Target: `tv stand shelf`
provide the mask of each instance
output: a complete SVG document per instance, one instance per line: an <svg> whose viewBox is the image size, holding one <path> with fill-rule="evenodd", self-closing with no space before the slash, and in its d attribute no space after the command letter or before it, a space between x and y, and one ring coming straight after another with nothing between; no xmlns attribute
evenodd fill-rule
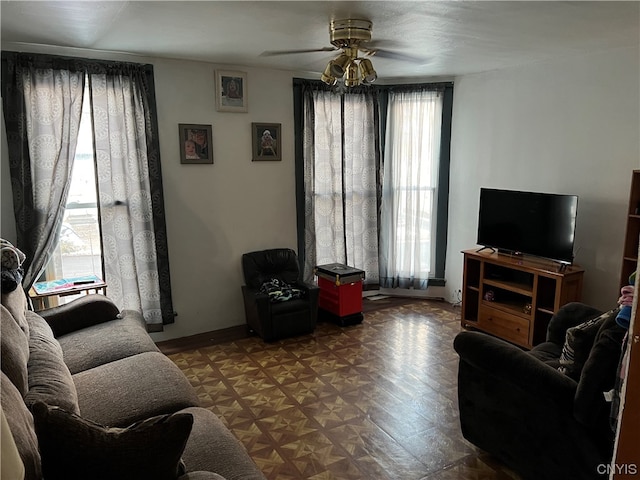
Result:
<svg viewBox="0 0 640 480"><path fill-rule="evenodd" d="M552 316L562 305L574 301L580 301L584 270L576 265L563 266L554 261L488 251L464 250L464 262L461 323L464 328L474 328L499 337L522 347L529 348L545 340L547 327Z"/></svg>

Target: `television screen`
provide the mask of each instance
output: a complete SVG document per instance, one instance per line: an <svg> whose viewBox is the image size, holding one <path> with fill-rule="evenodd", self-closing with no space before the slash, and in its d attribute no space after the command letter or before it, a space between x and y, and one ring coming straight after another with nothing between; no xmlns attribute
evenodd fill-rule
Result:
<svg viewBox="0 0 640 480"><path fill-rule="evenodd" d="M567 195L481 188L477 243L485 247L490 247L505 252L526 254L546 258L564 263L572 263L573 259L574 239L576 222L578 197L574 195Z"/></svg>

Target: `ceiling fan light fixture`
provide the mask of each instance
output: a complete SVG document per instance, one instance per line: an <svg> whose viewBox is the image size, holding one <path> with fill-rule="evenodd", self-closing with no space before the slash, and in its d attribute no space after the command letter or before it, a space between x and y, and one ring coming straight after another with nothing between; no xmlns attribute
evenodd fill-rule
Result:
<svg viewBox="0 0 640 480"><path fill-rule="evenodd" d="M356 86L360 84L360 80L359 76L358 65L354 62L352 62L347 69L346 75L344 79L344 83L346 87L352 87Z"/></svg>
<svg viewBox="0 0 640 480"><path fill-rule="evenodd" d="M330 86L334 86L337 82L337 78L333 75L331 71L332 69L332 62L330 62L325 69L321 76L321 81Z"/></svg>
<svg viewBox="0 0 640 480"><path fill-rule="evenodd" d="M375 82L377 78L377 73L373 67L372 62L368 59L365 58L360 61L359 65L360 73L363 79L363 83L368 84Z"/></svg>
<svg viewBox="0 0 640 480"><path fill-rule="evenodd" d="M349 64L352 62L352 58L348 54L343 53L329 63L331 70L331 74L335 77L339 78L343 76L348 68Z"/></svg>

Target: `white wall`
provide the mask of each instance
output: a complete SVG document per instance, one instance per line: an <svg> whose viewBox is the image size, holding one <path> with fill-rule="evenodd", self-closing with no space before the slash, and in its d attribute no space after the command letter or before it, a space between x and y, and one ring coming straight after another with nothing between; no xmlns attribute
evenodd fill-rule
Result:
<svg viewBox="0 0 640 480"><path fill-rule="evenodd" d="M452 139L449 225L446 272L448 296L462 285L462 250L475 247L480 186L571 194L579 195L575 262L586 268L583 300L603 309L614 307L617 300L631 171L640 168L640 107L639 48L628 48L457 78L455 82Z"/></svg>
<svg viewBox="0 0 640 480"><path fill-rule="evenodd" d="M154 62L166 210L174 307L178 314L175 324L165 327L165 332L153 336L157 340L179 337L239 325L245 322L241 290L242 283L241 255L249 251L275 247L290 247L296 250L296 222L294 158L292 74L287 72L238 68L248 74L249 113L216 112L214 98L214 64L163 60ZM178 123L213 124L214 165L181 165L179 161ZM251 122L282 123L282 162L251 162Z"/></svg>

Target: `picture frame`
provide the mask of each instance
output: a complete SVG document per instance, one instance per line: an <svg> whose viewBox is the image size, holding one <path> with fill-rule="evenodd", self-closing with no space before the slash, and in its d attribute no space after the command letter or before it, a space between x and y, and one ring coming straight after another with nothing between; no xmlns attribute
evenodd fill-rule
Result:
<svg viewBox="0 0 640 480"><path fill-rule="evenodd" d="M252 161L281 161L281 123L252 123Z"/></svg>
<svg viewBox="0 0 640 480"><path fill-rule="evenodd" d="M247 76L246 72L222 70L216 70L215 74L216 94L216 110L223 112L237 112L244 113L248 112L248 89Z"/></svg>
<svg viewBox="0 0 640 480"><path fill-rule="evenodd" d="M212 126L200 124L179 124L178 128L179 132L180 160L181 164L213 164L213 147Z"/></svg>

